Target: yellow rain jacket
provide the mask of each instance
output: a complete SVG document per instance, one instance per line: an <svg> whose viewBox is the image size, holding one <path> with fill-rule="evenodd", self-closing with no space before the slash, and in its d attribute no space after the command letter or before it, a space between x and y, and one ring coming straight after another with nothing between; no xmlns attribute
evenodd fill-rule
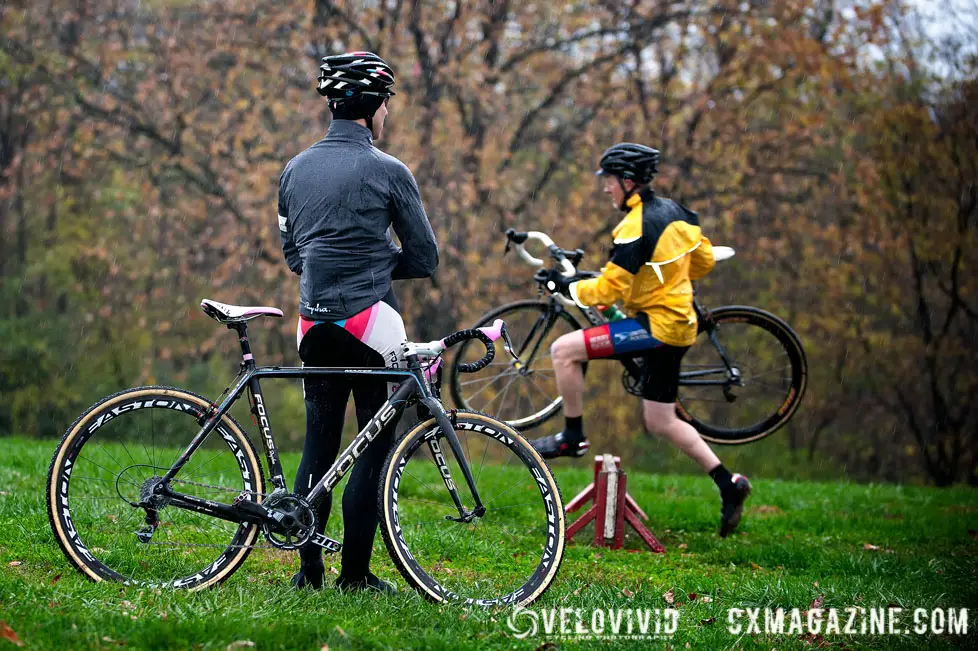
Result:
<svg viewBox="0 0 978 651"><path fill-rule="evenodd" d="M656 197L651 189L647 188L627 199L626 205L629 209L625 217L613 230L614 242L609 262L602 268L600 276L572 283L570 287L571 296L579 306L608 305L621 301L628 313L645 312L648 316L652 336L664 343L675 346L689 346L694 343L697 332L697 320L692 306L693 298L691 281L705 276L715 265L711 243L701 232L697 214L670 200Z"/></svg>

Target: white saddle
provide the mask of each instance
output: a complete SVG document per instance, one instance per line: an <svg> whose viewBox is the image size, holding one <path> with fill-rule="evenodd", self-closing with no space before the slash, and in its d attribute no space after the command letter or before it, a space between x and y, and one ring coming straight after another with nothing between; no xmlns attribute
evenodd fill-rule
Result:
<svg viewBox="0 0 978 651"><path fill-rule="evenodd" d="M283 317L283 312L277 308L257 306L238 306L225 304L208 299L202 299L200 306L204 313L221 323L241 322L264 316Z"/></svg>
<svg viewBox="0 0 978 651"><path fill-rule="evenodd" d="M723 260L728 259L734 256L735 251L732 247L724 246L713 246L713 252L715 261L719 261Z"/></svg>

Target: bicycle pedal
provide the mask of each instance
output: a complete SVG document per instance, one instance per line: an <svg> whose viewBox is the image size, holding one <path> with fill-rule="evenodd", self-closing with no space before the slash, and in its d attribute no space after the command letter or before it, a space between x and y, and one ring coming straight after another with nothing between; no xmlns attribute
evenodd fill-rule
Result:
<svg viewBox="0 0 978 651"><path fill-rule="evenodd" d="M338 553L342 548L342 544L335 540L328 538L323 534L317 533L312 536L309 542L319 546L329 553Z"/></svg>

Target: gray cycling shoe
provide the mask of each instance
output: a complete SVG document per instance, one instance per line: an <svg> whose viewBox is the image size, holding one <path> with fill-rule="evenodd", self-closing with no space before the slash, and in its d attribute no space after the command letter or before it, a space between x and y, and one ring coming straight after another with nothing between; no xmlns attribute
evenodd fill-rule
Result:
<svg viewBox="0 0 978 651"><path fill-rule="evenodd" d="M540 438L530 441L531 446L545 459L557 458L562 456L577 457L585 456L589 448L589 442L583 437L579 439L567 437L566 432L561 432L557 434Z"/></svg>

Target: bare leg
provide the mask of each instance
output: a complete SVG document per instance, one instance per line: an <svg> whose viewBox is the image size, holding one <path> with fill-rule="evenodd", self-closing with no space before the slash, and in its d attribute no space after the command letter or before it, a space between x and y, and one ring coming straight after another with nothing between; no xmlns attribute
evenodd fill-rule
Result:
<svg viewBox="0 0 978 651"><path fill-rule="evenodd" d="M700 465L705 472L709 472L722 464L718 457L690 424L678 418L675 411L675 403L665 403L643 400L643 415L646 428L651 432L660 436L679 448Z"/></svg>
<svg viewBox="0 0 978 651"><path fill-rule="evenodd" d="M584 378L582 365L587 359L587 352L583 332L579 330L564 335L557 339L551 347L552 360L557 386L563 400L563 410L566 417L578 417L582 416L583 406Z"/></svg>
<svg viewBox="0 0 978 651"><path fill-rule="evenodd" d="M531 444L544 459L561 456L582 456L588 450L588 444L584 435L582 417L584 381L582 363L587 360L587 352L583 331L576 331L559 337L551 347L552 360L557 386L563 400L563 407L565 418L565 426L562 432L532 440Z"/></svg>

